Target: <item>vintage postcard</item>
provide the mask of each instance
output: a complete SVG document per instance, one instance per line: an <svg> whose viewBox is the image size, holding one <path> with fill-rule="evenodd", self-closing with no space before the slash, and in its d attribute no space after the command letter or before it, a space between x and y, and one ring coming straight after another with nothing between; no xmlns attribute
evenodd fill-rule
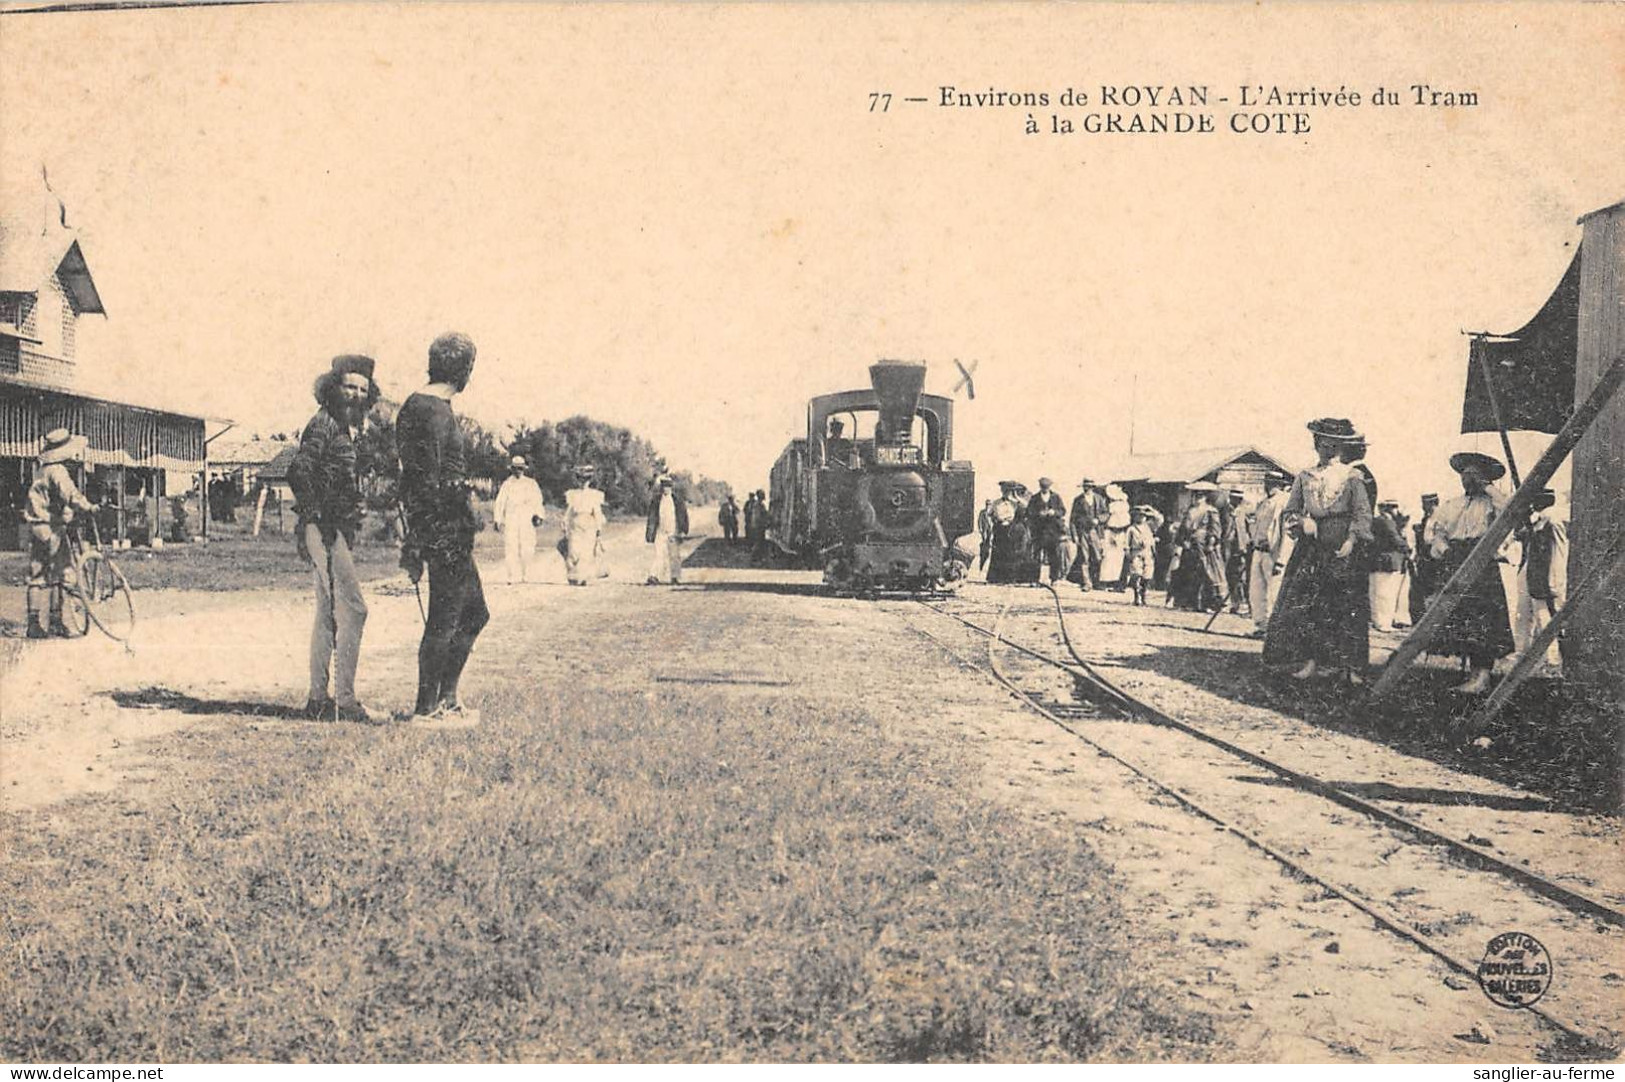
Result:
<svg viewBox="0 0 1625 1082"><path fill-rule="evenodd" d="M215 1063L1134 1063L1593 1064L1618 1057L1625 1020L1625 867L1620 824L1625 642L1625 9L1614 3L735 3L5 3L0 15L0 935L0 1057L22 1069Z"/></svg>

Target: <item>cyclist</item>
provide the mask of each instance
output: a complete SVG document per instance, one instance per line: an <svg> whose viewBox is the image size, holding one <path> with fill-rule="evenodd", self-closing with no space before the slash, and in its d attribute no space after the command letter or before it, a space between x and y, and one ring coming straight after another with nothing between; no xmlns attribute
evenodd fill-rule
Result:
<svg viewBox="0 0 1625 1082"><path fill-rule="evenodd" d="M26 598L28 639L40 639L52 635L67 637L70 633L63 621L63 585L74 583L66 532L76 512L94 513L99 507L80 492L65 464L82 453L87 441L60 427L47 432L37 460L38 468L27 495L24 518L30 529L30 567ZM49 628L40 624L39 594L48 593Z"/></svg>

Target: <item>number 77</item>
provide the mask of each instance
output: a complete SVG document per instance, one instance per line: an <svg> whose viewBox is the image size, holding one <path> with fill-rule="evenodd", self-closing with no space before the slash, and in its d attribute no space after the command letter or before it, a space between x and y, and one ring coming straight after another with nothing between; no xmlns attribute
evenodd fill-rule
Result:
<svg viewBox="0 0 1625 1082"><path fill-rule="evenodd" d="M892 94L888 92L871 92L869 95L870 102L868 111L873 112L877 110L877 104L879 111L884 112L889 111L889 104L892 98Z"/></svg>

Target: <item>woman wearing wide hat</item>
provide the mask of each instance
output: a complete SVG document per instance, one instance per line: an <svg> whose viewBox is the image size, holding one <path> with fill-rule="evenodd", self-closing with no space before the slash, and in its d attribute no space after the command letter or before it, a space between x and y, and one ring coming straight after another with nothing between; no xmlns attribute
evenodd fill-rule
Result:
<svg viewBox="0 0 1625 1082"><path fill-rule="evenodd" d="M1430 648L1433 652L1458 655L1468 661L1471 672L1467 681L1454 690L1466 694L1479 694L1487 690L1495 659L1512 654L1514 647L1505 589L1496 563L1491 562L1476 577L1436 635ZM1507 503L1507 496L1492 484L1507 472L1500 461L1475 451L1453 454L1448 463L1459 474L1464 494L1441 505L1433 523L1431 554L1437 562L1438 581L1448 582Z"/></svg>
<svg viewBox="0 0 1625 1082"><path fill-rule="evenodd" d="M1340 459L1345 446L1362 440L1350 421L1343 418L1322 418L1308 423L1317 456L1317 465L1298 473L1282 514L1283 524L1295 543L1266 632L1262 658L1267 666L1295 666L1294 678L1306 680L1319 674L1342 675L1352 684L1362 683L1369 658L1369 585L1364 567L1354 558L1356 545L1371 540L1372 510L1363 477Z"/></svg>
<svg viewBox="0 0 1625 1082"><path fill-rule="evenodd" d="M81 454L87 445L83 436L73 436L65 427L48 431L37 459L38 468L28 491L23 516L30 532L30 561L26 597L28 638L70 635L62 616L62 584L70 576L66 530L76 511L90 513L98 509L76 486L66 464ZM49 629L40 623L40 595L48 593Z"/></svg>

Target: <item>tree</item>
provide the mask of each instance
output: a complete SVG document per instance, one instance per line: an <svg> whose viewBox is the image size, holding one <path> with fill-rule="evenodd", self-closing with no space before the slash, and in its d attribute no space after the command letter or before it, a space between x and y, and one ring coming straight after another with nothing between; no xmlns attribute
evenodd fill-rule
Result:
<svg viewBox="0 0 1625 1082"><path fill-rule="evenodd" d="M595 468L596 486L604 491L607 508L630 514L646 514L656 477L667 470L667 461L650 442L623 427L577 415L558 422L517 425L509 443L509 453L528 456L532 473L548 499L559 504L565 491L574 486L574 470L578 465L589 464ZM727 492L727 485L681 472L674 474L675 488L691 503L711 502Z"/></svg>

